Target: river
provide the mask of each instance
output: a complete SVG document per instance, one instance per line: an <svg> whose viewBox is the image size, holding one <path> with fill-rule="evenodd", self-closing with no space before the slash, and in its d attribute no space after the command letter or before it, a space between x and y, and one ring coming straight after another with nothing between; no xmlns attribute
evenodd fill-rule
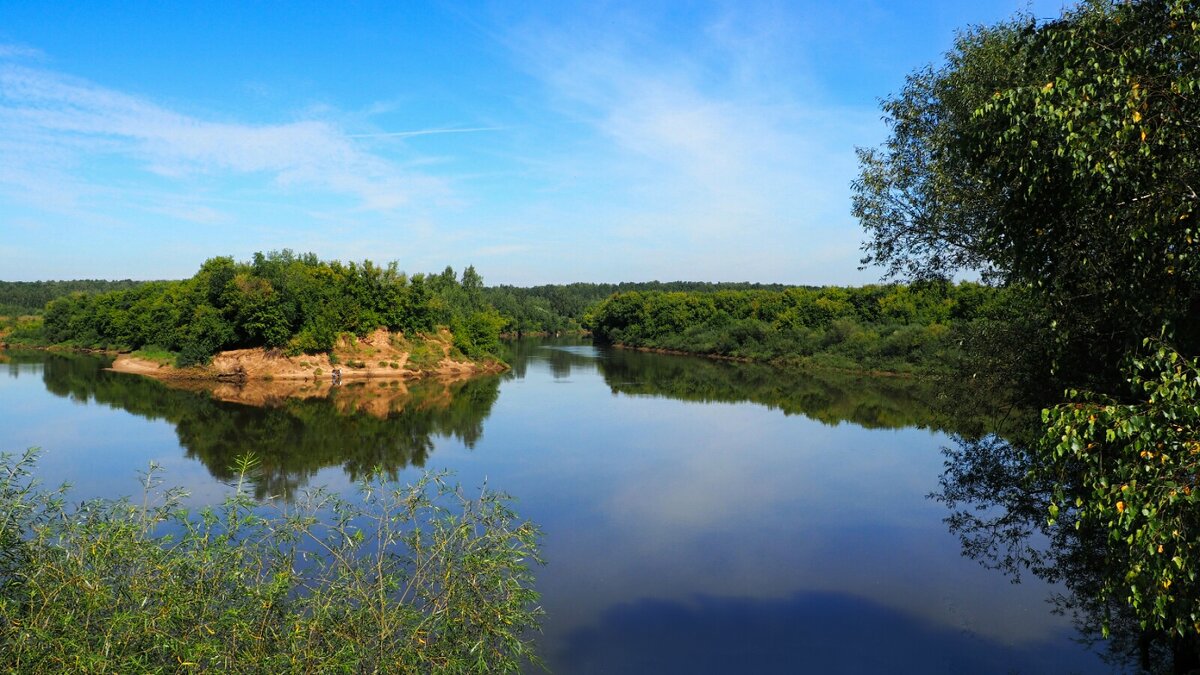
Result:
<svg viewBox="0 0 1200 675"><path fill-rule="evenodd" d="M167 483L188 488L192 506L215 502L228 492L232 458L250 449L264 460L257 496L284 498L317 484L352 496L355 479L377 466L406 481L425 469L449 469L468 490L483 485L512 494L518 514L541 525L546 565L536 571L545 614L538 648L554 673L756 672L1026 673L1111 672L1112 667L1076 641L1076 628L1047 602L1055 588L1027 575L1019 585L961 555L959 539L946 529L947 508L928 495L937 490L951 434L980 421L936 419L926 402L936 392L908 380L788 373L760 366L598 348L581 338L510 342L510 373L457 383L347 385L322 398L269 400L264 407L214 399L206 393L172 390L152 380L105 371L103 358L9 353L0 367L0 419L6 452L40 446L39 476L45 484L71 483L73 499L138 494L138 474L152 461L163 466Z"/></svg>

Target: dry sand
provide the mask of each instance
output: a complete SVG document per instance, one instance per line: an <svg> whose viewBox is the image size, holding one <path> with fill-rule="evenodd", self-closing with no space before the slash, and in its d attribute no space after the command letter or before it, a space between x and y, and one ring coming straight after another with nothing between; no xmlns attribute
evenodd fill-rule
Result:
<svg viewBox="0 0 1200 675"><path fill-rule="evenodd" d="M233 350L218 353L207 366L177 368L169 364L122 354L112 364L113 371L149 376L182 388L207 391L219 399L255 405L270 405L285 398L325 397L334 385L334 368L340 369L340 382L371 380L370 386L362 389L363 397L346 397L350 401L361 398L383 412L408 396L404 380L428 377L451 381L481 374L503 372L507 367L500 363L457 360L451 357L451 336L446 330L425 338L426 344L442 357L438 360L426 359L427 365L415 366L410 360L413 347L402 335L380 329L363 338L344 336L332 353L337 362L336 366L327 354L288 356L281 351L258 348Z"/></svg>

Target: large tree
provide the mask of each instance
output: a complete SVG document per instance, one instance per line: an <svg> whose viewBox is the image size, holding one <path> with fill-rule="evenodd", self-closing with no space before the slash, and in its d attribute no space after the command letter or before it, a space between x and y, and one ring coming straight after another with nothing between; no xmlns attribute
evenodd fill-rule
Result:
<svg viewBox="0 0 1200 675"><path fill-rule="evenodd" d="M1200 266L1194 253L1200 239L1194 223L1200 160L1200 4L1194 0L1151 0L1121 3L1099 0L1066 12L1048 23L1025 18L962 33L943 65L911 74L901 92L883 102L892 135L881 148L860 150L861 175L854 185L854 212L868 233L863 264L881 264L891 276L936 277L971 269L996 282L1028 288L1040 302L1059 347L1060 370L1080 366L1083 358L1115 365L1118 355L1167 324L1184 352L1200 352Z"/></svg>
<svg viewBox="0 0 1200 675"><path fill-rule="evenodd" d="M1122 359L1165 328L1186 357L1200 354L1200 234L1195 227L1200 158L1200 3L1195 0L1092 1L1047 22L1024 18L963 33L941 68L920 70L883 106L893 133L882 148L860 151L862 172L855 186L854 210L869 234L864 262L883 265L891 275L929 278L972 269L997 282L1026 290L1035 332L1048 336L1061 379L1082 381L1119 398L1071 393L1072 402L1046 410L1044 440L1003 452L980 451L974 455L985 476L1009 474L1044 502L1054 549L1030 565L1050 578L1073 574L1066 535L1078 527L1089 559L1100 562L1089 578L1067 578L1069 588L1086 589L1104 619L1117 606L1139 627L1144 665L1150 666L1148 640L1165 639L1178 673L1200 667L1199 521L1196 516L1200 444L1200 364L1160 345L1150 358ZM983 553L1026 536L1029 515L1040 521L1037 502L1018 499L1003 517L990 523L957 513L951 524L984 524ZM1132 391L1122 389L1119 365L1130 362ZM1002 486L986 481L979 485L1003 498Z"/></svg>

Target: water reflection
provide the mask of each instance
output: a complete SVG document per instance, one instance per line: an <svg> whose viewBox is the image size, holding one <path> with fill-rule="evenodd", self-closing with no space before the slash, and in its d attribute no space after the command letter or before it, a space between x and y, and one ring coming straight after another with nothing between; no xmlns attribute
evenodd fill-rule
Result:
<svg viewBox="0 0 1200 675"><path fill-rule="evenodd" d="M235 392L261 408L218 400L212 394L173 390L151 380L103 371L104 360L40 355L6 366L27 380L9 384L0 414L16 430L38 418L12 411L27 400L47 409L30 438L73 425L89 437L41 441L72 463L106 462L112 474L132 475L155 449L120 464L97 439L124 434L178 455L170 434L177 436L187 455L204 463L188 489L202 490L210 475L226 479L234 456L248 449L260 454L268 468L259 493L288 493L308 481L326 484L339 480L339 468L312 476L322 467L341 467L354 476L378 464L394 471L422 463L454 470L463 486L487 484L519 496L518 512L544 527L547 565L537 576L548 614L540 649L558 672L706 672L1097 672L1096 658L1070 643L1071 626L1043 606L1048 588L1035 578L1015 587L963 557L943 524L944 506L927 498L943 468L937 448L949 441L937 431L987 429L973 402L961 416L931 411L929 404L961 400L942 386L905 379L872 380L825 373L788 373L750 365L594 348L582 340L510 342L511 373L460 383L317 390L291 398L260 392ZM90 406L66 406L63 398L106 405L170 424L151 424ZM998 459L993 451L962 460L964 470ZM1000 479L977 483L981 492L1003 486ZM122 490L101 474L98 490ZM167 478L180 476L192 462L180 461ZM110 427L98 433L97 420L106 416ZM1004 464L1017 476L1019 463Z"/></svg>
<svg viewBox="0 0 1200 675"><path fill-rule="evenodd" d="M725 361L678 355L665 357L660 354L583 344L567 339L551 342L527 339L510 342L508 357L513 366L510 377L523 378L531 358L544 358L556 378L568 378L574 369L599 370L612 392L632 396L650 396L702 403L755 403L788 415L800 415L831 425L849 423L870 429L920 428L977 435L992 427L997 413L985 398L975 396L972 405L959 405L972 382L901 377L875 377L824 370L788 370L760 364Z"/></svg>
<svg viewBox="0 0 1200 675"><path fill-rule="evenodd" d="M567 661L584 665L577 673L816 673L882 673L895 672L996 674L1022 672L1072 672L1074 664L1050 643L1036 643L1018 648L913 616L849 593L803 592L779 599L699 596L688 602L644 598L609 608L597 625L576 632L569 640Z"/></svg>
<svg viewBox="0 0 1200 675"><path fill-rule="evenodd" d="M439 437L455 438L472 449L482 435L482 426L498 395L498 378L491 376L456 382L428 380L408 384L382 381L361 382L331 389L327 386L293 396L283 395L277 387L254 387L242 392L224 385L214 390L193 391L167 386L152 379L106 371L107 359L70 355L15 355L8 368L16 368L35 359L42 364L42 377L48 392L82 402L93 401L149 419L169 420L189 458L199 460L217 480L233 479L231 468L238 456L252 451L263 462L254 488L258 497L277 495L288 497L324 467L340 466L352 480L377 470L393 478L407 466L424 466ZM240 399L257 405L229 402Z"/></svg>
<svg viewBox="0 0 1200 675"><path fill-rule="evenodd" d="M1033 448L1041 431L1037 415L1016 415L1005 429L1005 436L959 437L944 452L947 459L936 497L952 511L946 520L951 532L959 537L964 555L1019 582L1026 573L1064 588L1050 599L1058 612L1071 617L1083 643L1101 648L1106 661L1117 668L1156 673L1187 673L1200 671L1200 643L1195 635L1183 637L1143 629L1127 604L1121 601L1098 601L1106 580L1124 577L1128 567L1120 546L1111 546L1107 529L1086 523L1076 526L1069 513L1060 513L1060 525L1051 527L1046 518L1057 481L1071 480L1070 476L1048 476L1036 469L1038 458ZM1105 638L1101 627L1107 622L1110 634Z"/></svg>

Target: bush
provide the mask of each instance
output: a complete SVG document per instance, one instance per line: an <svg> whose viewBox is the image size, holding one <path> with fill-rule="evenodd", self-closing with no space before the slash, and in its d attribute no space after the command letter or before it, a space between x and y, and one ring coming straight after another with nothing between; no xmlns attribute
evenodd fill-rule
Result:
<svg viewBox="0 0 1200 675"><path fill-rule="evenodd" d="M255 503L244 491L255 469L250 459L239 462L237 492L220 506L191 515L180 509L181 491L160 492L154 465L144 478L145 495L141 505L122 500L96 500L68 509L64 491L41 492L29 475L36 455L32 450L19 459L0 457L0 647L4 670L19 672L173 672L189 668L227 672L514 672L537 660L529 637L541 614L528 563L539 562L536 526L518 520L504 495L484 490L477 499L468 499L441 474L426 475L413 486L396 486L375 478L360 482L361 503L352 504L322 490L311 491L286 508Z"/></svg>

